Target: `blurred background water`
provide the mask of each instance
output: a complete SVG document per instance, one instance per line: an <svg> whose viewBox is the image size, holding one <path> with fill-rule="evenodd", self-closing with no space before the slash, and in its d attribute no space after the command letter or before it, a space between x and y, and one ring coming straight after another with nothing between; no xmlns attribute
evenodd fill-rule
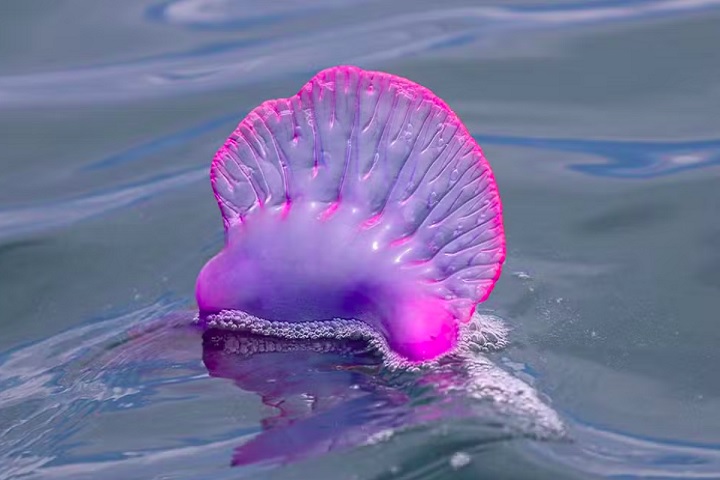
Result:
<svg viewBox="0 0 720 480"><path fill-rule="evenodd" d="M3 0L0 9L0 478L214 479L227 478L427 479L456 478L720 478L720 221L720 0L391 1L127 0L120 3L71 0ZM427 374L388 372L363 346L318 344L287 348L250 338L224 339L237 346L238 356L217 354L209 337L191 328L194 280L201 266L222 244L221 222L207 176L212 155L240 119L262 100L294 94L317 70L337 64L352 64L405 76L432 89L456 111L485 150L495 172L503 200L509 252L503 276L481 311L500 317L512 327L511 346L489 358L504 371L532 385L567 425L568 439L544 439L472 397L466 373L452 366Z"/></svg>

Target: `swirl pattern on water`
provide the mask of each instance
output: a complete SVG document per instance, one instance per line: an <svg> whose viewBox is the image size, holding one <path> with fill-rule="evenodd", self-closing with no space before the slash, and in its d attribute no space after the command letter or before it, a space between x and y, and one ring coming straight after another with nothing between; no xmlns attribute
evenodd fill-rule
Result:
<svg viewBox="0 0 720 480"><path fill-rule="evenodd" d="M321 30L296 36L280 36L249 45L244 40L207 46L198 50L168 54L160 58L143 59L120 65L106 65L75 70L0 77L0 105L16 107L33 105L76 104L103 102L119 102L142 98L179 94L260 82L283 75L298 74L312 74L324 67L335 64L355 64L363 66L372 62L382 62L477 38L508 32L515 36L538 29L571 28L606 22L639 21L658 16L696 12L720 7L720 0L642 0L621 7L612 2L591 7L584 3L554 8L514 8L484 7L445 9L439 8L431 11L406 13L362 24ZM160 16L176 16L175 2L164 4L165 13ZM343 43L334 42L335 38L344 38ZM202 11L202 3L192 7Z"/></svg>
<svg viewBox="0 0 720 480"><path fill-rule="evenodd" d="M601 157L606 163L580 164L571 165L567 168L590 175L625 178L645 179L669 175L699 168L720 165L720 140L709 140L674 142L606 141L594 140L536 138L517 138L482 135L477 137L479 142L486 144L508 145L565 152L588 154Z"/></svg>
<svg viewBox="0 0 720 480"><path fill-rule="evenodd" d="M170 0L148 9L148 17L160 21L183 26L203 28L236 28L246 26L258 21L271 21L299 15L307 15L316 14L327 8L344 8L351 4L368 3L374 0L355 0L345 1L341 4L333 0L313 0L289 4L254 0Z"/></svg>
<svg viewBox="0 0 720 480"><path fill-rule="evenodd" d="M653 142L511 137L486 135L473 135L481 145L506 145L536 149L585 154L603 159L604 163L571 163L565 168L589 175L607 177L644 179L664 176L705 167L720 165L720 140L710 140L667 142ZM69 225L132 203L183 187L190 183L207 181L207 167L200 167L187 171L182 171L150 178L138 184L117 186L79 198L21 207L0 208L0 238L13 237L25 234ZM224 132L222 127L242 117L243 112L231 115L223 116L128 149L104 158L88 162L81 170L92 172L97 169L132 168L132 163L140 161L150 155L181 147L199 136L212 131Z"/></svg>

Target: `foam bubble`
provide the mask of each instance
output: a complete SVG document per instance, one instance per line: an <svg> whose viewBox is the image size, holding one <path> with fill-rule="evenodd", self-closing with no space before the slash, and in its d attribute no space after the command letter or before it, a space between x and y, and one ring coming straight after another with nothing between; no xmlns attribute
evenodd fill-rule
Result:
<svg viewBox="0 0 720 480"><path fill-rule="evenodd" d="M470 464L471 460L471 456L464 452L455 452L450 459L450 465L454 470L458 470Z"/></svg>
<svg viewBox="0 0 720 480"><path fill-rule="evenodd" d="M365 322L359 320L337 318L325 321L295 322L272 321L260 318L238 310L224 310L219 313L196 317L195 321L206 328L250 333L266 337L269 345L282 343L282 340L318 341L315 345L319 353L335 347L337 340L361 340L381 354L387 367L391 369L412 369L434 365L439 359L416 362L408 360L391 349L383 335ZM472 352L487 352L500 350L508 344L507 335L509 330L498 316L475 314L470 321L460 326L459 340L455 349L448 354L460 354ZM262 352L263 343L251 342L236 345L223 336L224 348L228 353L237 353L245 355ZM296 348L292 343L289 348Z"/></svg>

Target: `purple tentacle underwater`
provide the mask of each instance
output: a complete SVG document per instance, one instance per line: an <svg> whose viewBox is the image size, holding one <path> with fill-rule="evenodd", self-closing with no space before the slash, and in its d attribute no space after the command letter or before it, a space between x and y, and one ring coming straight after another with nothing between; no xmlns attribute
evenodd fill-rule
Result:
<svg viewBox="0 0 720 480"><path fill-rule="evenodd" d="M247 115L216 154L211 167L211 182L225 226L225 247L204 266L198 277L196 291L200 323L211 328L237 329L290 338L366 338L390 357L412 364L430 361L459 349L478 303L487 299L500 274L505 255L501 202L493 174L480 148L453 111L427 88L387 73L365 71L357 67L343 66L321 71L291 98L266 101Z"/></svg>

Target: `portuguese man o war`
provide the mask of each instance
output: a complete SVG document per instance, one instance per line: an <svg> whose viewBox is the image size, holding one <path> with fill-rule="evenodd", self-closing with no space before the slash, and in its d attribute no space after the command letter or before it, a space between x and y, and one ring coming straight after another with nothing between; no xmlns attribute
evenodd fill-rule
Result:
<svg viewBox="0 0 720 480"><path fill-rule="evenodd" d="M504 345L504 327L474 321L475 306L490 295L506 257L501 204L493 174L480 148L454 112L429 89L394 75L341 65L318 73L294 97L267 101L249 113L216 154L211 167L211 183L222 214L225 231L225 247L201 269L196 290L200 324L210 328L244 331L287 338L366 338L395 363L414 364L426 363L458 350L472 336L487 348Z"/></svg>

